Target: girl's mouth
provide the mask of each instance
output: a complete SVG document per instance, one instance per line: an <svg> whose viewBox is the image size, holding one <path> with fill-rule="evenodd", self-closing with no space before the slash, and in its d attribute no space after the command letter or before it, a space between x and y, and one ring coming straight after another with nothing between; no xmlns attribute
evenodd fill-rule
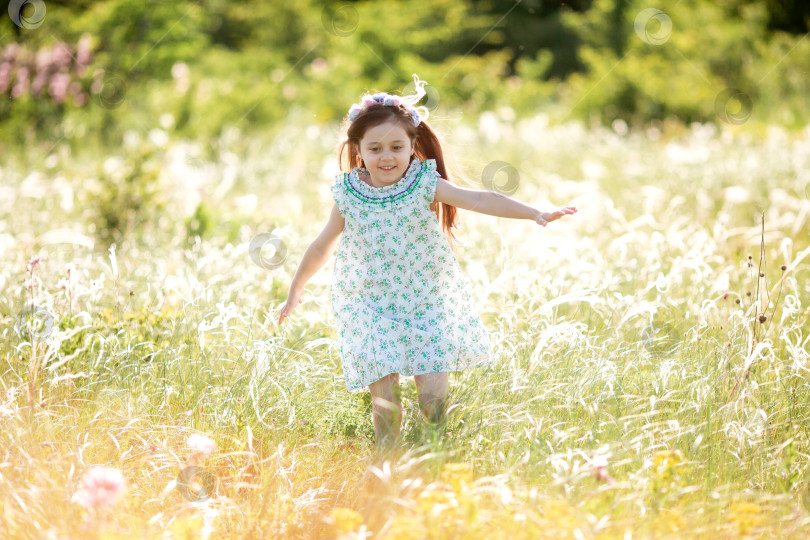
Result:
<svg viewBox="0 0 810 540"><path fill-rule="evenodd" d="M395 169L397 167L393 166L391 167L379 167L383 170L386 171L390 171Z"/></svg>

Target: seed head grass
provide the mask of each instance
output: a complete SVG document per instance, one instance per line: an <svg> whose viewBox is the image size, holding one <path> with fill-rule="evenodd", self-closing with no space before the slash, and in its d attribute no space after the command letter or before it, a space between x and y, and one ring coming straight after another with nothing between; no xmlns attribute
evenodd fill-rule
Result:
<svg viewBox="0 0 810 540"><path fill-rule="evenodd" d="M495 350L494 365L451 374L448 413L438 425L424 422L412 378L402 378L403 424L400 452L388 460L375 460L370 397L345 390L337 331L329 299L332 261L308 282L302 301L282 327L275 325L294 271L333 203L327 189L334 151L325 141L305 158L289 148L290 140L304 140L305 122L292 123L262 145L236 137L223 140L209 166L216 172L239 166L238 180L215 201L203 199L216 226L189 240L183 219L192 217L179 187L165 187L166 217L141 224L112 249L84 241L92 236L92 197L83 181L103 153L91 148L58 154L61 188L2 202L0 310L4 319L0 384L0 530L9 538L77 537L330 538L805 538L810 532L810 428L808 350L810 203L805 196L810 166L810 133L745 133L699 125L675 128L657 139L571 124L550 127L542 117L515 122L493 145L476 126L448 125L451 152L473 177L491 160L506 160L521 173L515 198L545 209L572 204L579 214L539 229L536 223L462 212L460 261ZM275 230L289 249L281 266L269 269L254 264L247 249L254 235ZM0 172L8 190L31 194L26 166L12 162ZM175 140L152 158L187 164L193 145ZM24 309L34 303L54 318L49 335L34 339L45 327L14 324L36 314ZM50 231L72 230L74 243L48 241ZM173 186L184 174L166 167L160 185ZM245 212L245 197L259 195L255 208ZM204 188L213 190L219 174L211 174ZM78 204L59 206L69 194ZM120 158L137 159L131 148Z"/></svg>

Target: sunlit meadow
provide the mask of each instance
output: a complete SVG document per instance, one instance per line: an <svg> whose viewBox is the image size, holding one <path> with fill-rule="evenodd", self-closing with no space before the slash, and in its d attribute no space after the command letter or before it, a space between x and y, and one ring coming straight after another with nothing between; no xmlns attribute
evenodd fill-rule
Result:
<svg viewBox="0 0 810 540"><path fill-rule="evenodd" d="M635 132L619 121L610 128L585 128L575 122L552 127L544 115L518 121L504 108L473 119L435 118L451 156L474 188L483 189L480 172L494 160L508 165L489 186L542 209L574 204L580 212L543 228L528 220L512 220L462 211L459 256L496 352L496 365L451 376L451 408L443 429L428 428L419 415L412 378L404 381L403 448L398 459L375 462L368 393L349 394L345 387L329 290L332 261L310 280L303 302L281 328L276 323L293 274L305 250L324 225L332 200L327 185L336 171L337 127L310 126L301 118L265 140L231 131L212 148L169 139L163 131L131 132L117 155L58 146L49 153L31 149L25 161L11 160L0 169L2 361L0 408L0 536L11 538L487 538L805 538L810 532L810 376L808 372L810 130L794 134L772 127L661 124ZM263 232L282 239L281 264L255 264L250 241ZM117 208L116 197L135 197L141 207L127 214L103 214L101 204ZM107 249L101 227L114 221L131 231ZM125 192L128 178L151 179L146 193ZM111 196L106 185L124 186Z"/></svg>

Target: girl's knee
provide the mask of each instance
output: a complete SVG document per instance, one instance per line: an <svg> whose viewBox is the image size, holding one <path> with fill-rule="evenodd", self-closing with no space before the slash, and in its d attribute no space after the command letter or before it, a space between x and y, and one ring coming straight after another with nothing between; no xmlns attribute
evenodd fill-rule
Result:
<svg viewBox="0 0 810 540"><path fill-rule="evenodd" d="M373 410L379 414L396 414L401 412L402 408L401 402L397 399L389 399L382 397L373 397L372 402Z"/></svg>

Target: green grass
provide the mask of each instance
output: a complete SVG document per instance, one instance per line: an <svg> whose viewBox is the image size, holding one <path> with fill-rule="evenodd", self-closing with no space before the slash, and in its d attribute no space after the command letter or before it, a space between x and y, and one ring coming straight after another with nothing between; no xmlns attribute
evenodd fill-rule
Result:
<svg viewBox="0 0 810 540"><path fill-rule="evenodd" d="M624 538L805 537L810 531L808 318L809 133L720 130L698 125L620 136L601 128L585 129L577 124L549 127L542 116L508 125L495 118L486 131L463 121L438 122L457 161L472 179L492 160L508 161L521 173L515 198L542 208L575 204L579 213L547 226L462 212L460 259L496 352L496 365L451 375L451 410L443 431L430 428L419 417L413 381L404 379L403 454L392 462L372 464L373 434L368 393L350 394L345 387L329 290L331 262L311 279L302 303L280 329L275 323L297 263L324 223L332 202L327 187L335 160L331 128L316 134L294 121L272 141L238 136L223 139L202 180L207 220L202 238L188 242L186 220L201 215L185 168L202 169L188 142L170 141L166 148L120 150L125 161L150 156L149 192L160 199L115 248L115 266L100 240L92 249L45 234L63 228L94 239L93 175L108 156L97 149L29 156L35 171L11 161L0 173L4 191L0 237L6 257L0 273L3 340L0 350L0 489L5 494L0 527L9 538L69 537L185 537L361 537L366 530L375 538ZM113 508L88 511L70 500L91 465L109 465L123 471L128 489ZM209 500L186 500L172 483L193 459L185 441L193 433L208 434L218 447L200 463L217 481ZM49 342L36 344L14 330L14 320L28 302L50 311L55 328ZM276 229L289 253L279 268L263 270L247 256L251 237ZM41 283L26 290L26 261L37 253L43 258L32 272ZM66 291L58 287L68 262L76 265ZM32 171L41 175L41 189L32 189ZM595 464L606 459L606 477Z"/></svg>

